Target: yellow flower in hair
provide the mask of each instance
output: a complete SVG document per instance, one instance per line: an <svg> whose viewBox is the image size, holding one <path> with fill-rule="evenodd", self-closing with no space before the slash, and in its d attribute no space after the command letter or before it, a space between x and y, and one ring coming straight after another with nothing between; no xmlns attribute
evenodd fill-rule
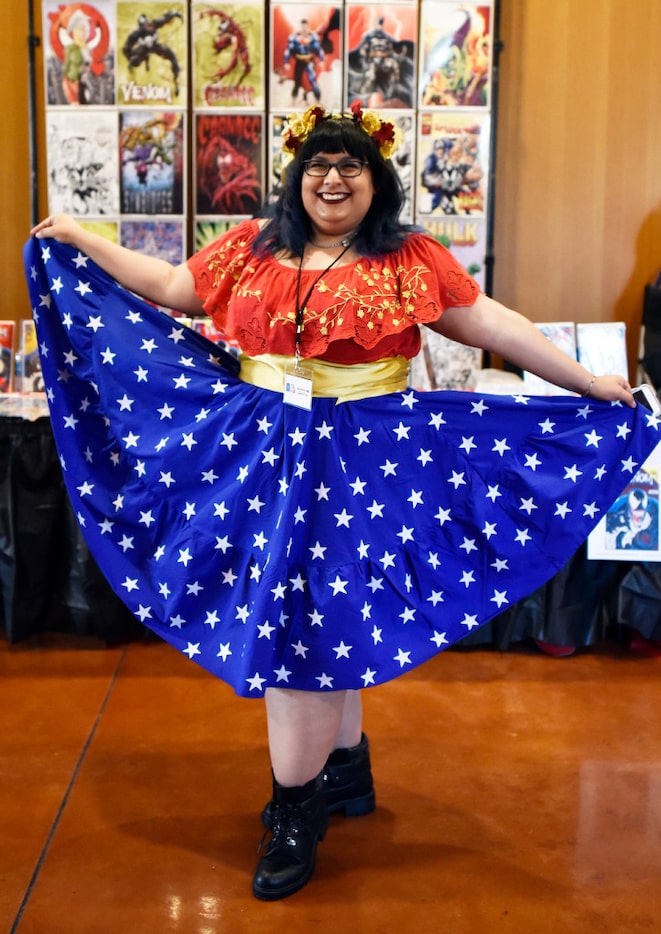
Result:
<svg viewBox="0 0 661 934"><path fill-rule="evenodd" d="M360 123L362 128L371 136L381 128L382 121L379 116L372 111L363 111Z"/></svg>

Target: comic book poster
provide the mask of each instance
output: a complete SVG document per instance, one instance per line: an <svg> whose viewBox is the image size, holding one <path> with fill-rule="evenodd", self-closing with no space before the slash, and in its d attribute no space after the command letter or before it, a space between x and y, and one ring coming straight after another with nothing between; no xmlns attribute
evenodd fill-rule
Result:
<svg viewBox="0 0 661 934"><path fill-rule="evenodd" d="M21 330L19 347L21 358L21 384L16 390L26 393L37 392L44 392L45 388L41 368L41 360L39 355L35 324L33 320L23 319L21 323Z"/></svg>
<svg viewBox="0 0 661 934"><path fill-rule="evenodd" d="M628 364L626 342L626 327L624 322L593 322L576 324L576 334L578 357L579 362L596 376L612 373L628 374Z"/></svg>
<svg viewBox="0 0 661 934"><path fill-rule="evenodd" d="M416 105L416 70L418 23L418 4L386 3L349 3L346 8L346 78L347 88L345 98L348 108L356 101L364 107L376 109L401 108L414 109Z"/></svg>
<svg viewBox="0 0 661 934"><path fill-rule="evenodd" d="M416 213L420 215L449 215L484 216L487 212L487 188L489 157L489 141L490 119L488 115L469 112L430 111L419 114L418 167Z"/></svg>
<svg viewBox="0 0 661 934"><path fill-rule="evenodd" d="M141 220L133 219L129 220L123 219L120 228L120 241L121 245L143 254L156 257L176 265L180 264L186 259L184 221L167 218L150 218Z"/></svg>
<svg viewBox="0 0 661 934"><path fill-rule="evenodd" d="M550 322L536 323L536 327L557 347L574 360L577 356L576 331L574 322L568 321L566 322ZM571 395L574 394L527 371L523 371L524 388L527 393L539 395Z"/></svg>
<svg viewBox="0 0 661 934"><path fill-rule="evenodd" d="M224 3L194 2L192 8L193 75L193 103L195 108L248 108L263 109L265 104L264 43L265 9L263 2Z"/></svg>
<svg viewBox="0 0 661 934"><path fill-rule="evenodd" d="M118 220L89 220L79 219L80 225L86 229L96 233L114 243L119 243L119 224Z"/></svg>
<svg viewBox="0 0 661 934"><path fill-rule="evenodd" d="M271 5L270 43L270 110L286 112L304 110L318 102L330 110L341 110L343 93L341 7L323 4L290 2Z"/></svg>
<svg viewBox="0 0 661 934"><path fill-rule="evenodd" d="M179 111L148 111L141 109L120 112L119 152L120 156L121 210L123 214L175 214L180 215L184 213L184 114Z"/></svg>
<svg viewBox="0 0 661 934"><path fill-rule="evenodd" d="M199 113L195 115L196 159L196 215L253 215L261 208L263 176L263 118L261 114L213 113Z"/></svg>
<svg viewBox="0 0 661 934"><path fill-rule="evenodd" d="M638 470L588 538L587 557L591 559L634 561L661 561L661 543L659 537L659 492L661 473L661 446L658 446L642 467Z"/></svg>
<svg viewBox="0 0 661 934"><path fill-rule="evenodd" d="M195 252L199 251L212 243L235 226L245 218L237 217L227 217L220 220L197 220L195 227L195 243L194 248Z"/></svg>
<svg viewBox="0 0 661 934"><path fill-rule="evenodd" d="M470 391L475 390L482 364L482 353L481 349L457 343L427 328L421 328L421 349L417 356L412 360L409 381L412 388L418 391L441 390L457 390Z"/></svg>
<svg viewBox="0 0 661 934"><path fill-rule="evenodd" d="M184 2L167 2L120 0L117 4L117 92L119 106L185 107L187 103L187 56L188 44L186 19L188 4Z"/></svg>
<svg viewBox="0 0 661 934"><path fill-rule="evenodd" d="M93 3L63 3L56 0L45 0L42 4L42 23L44 51L44 80L47 106L112 105L115 101L115 3L108 0L97 0Z"/></svg>
<svg viewBox="0 0 661 934"><path fill-rule="evenodd" d="M465 217L455 216L425 218L422 223L425 229L439 242L448 249L469 274L476 280L481 289L485 290L485 260L487 248L487 238L486 219L482 218Z"/></svg>
<svg viewBox="0 0 661 934"><path fill-rule="evenodd" d="M14 387L14 357L16 321L1 320L0 323L0 393L7 393L12 391Z"/></svg>
<svg viewBox="0 0 661 934"><path fill-rule="evenodd" d="M266 202L270 203L276 200L280 192L283 171L292 156L283 152L281 138L287 122L287 116L283 114L270 114L269 131L268 174L266 186Z"/></svg>
<svg viewBox="0 0 661 934"><path fill-rule="evenodd" d="M491 82L493 47L493 12L492 5L440 0L424 0L421 6L419 108L444 107L489 107L491 103Z"/></svg>
<svg viewBox="0 0 661 934"><path fill-rule="evenodd" d="M117 115L115 111L87 110L72 108L66 110L46 110L46 129L49 211L53 213L63 211L78 217L115 215L119 214L118 131Z"/></svg>
<svg viewBox="0 0 661 934"><path fill-rule="evenodd" d="M414 183L415 149L415 121L413 112L405 112L400 110L392 111L382 110L380 115L396 124L402 132L402 141L392 154L391 161L402 183L406 199L399 218L407 224L413 221L414 212L413 207Z"/></svg>

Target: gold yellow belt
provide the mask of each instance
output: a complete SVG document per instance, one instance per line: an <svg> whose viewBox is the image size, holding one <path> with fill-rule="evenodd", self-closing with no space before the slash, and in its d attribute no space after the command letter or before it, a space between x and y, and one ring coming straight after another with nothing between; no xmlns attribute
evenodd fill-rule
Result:
<svg viewBox="0 0 661 934"><path fill-rule="evenodd" d="M401 355L366 363L349 365L333 363L317 359L302 359L300 364L313 372L313 396L318 397L336 398L338 403L406 390L408 384L409 360ZM241 368L239 377L244 381L256 386L278 392L283 392L285 367L294 365L294 357L271 354L252 356L240 355Z"/></svg>

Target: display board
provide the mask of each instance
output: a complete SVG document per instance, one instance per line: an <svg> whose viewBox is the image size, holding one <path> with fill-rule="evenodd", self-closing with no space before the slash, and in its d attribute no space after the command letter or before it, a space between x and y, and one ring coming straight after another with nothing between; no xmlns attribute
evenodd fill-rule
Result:
<svg viewBox="0 0 661 934"><path fill-rule="evenodd" d="M177 262L241 219L253 215L278 187L281 170L280 135L286 116L319 103L337 112L356 104L381 112L400 125L404 141L392 159L408 194L402 218L422 225L453 252L484 288L491 191L496 1L478 3L443 0L395 0L391 2L258 2L217 3L206 0L99 0L69 3L41 0L49 211L67 211L100 233L123 244Z"/></svg>

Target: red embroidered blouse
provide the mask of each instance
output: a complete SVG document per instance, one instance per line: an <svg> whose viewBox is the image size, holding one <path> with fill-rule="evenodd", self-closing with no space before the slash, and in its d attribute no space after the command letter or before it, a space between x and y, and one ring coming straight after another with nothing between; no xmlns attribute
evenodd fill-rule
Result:
<svg viewBox="0 0 661 934"><path fill-rule="evenodd" d="M473 305L480 288L448 251L428 234L412 234L400 250L377 259L360 259L348 265L335 267L322 274L306 304L300 354L343 364L368 362L395 355L414 357L421 346L418 325L436 320L447 307ZM257 220L248 220L240 223L187 261L195 280L196 292L217 329L251 356L267 353L293 355L295 346L296 293L298 270L282 265L273 256L257 259L250 248L259 228ZM302 269L300 294L304 297L322 271Z"/></svg>

